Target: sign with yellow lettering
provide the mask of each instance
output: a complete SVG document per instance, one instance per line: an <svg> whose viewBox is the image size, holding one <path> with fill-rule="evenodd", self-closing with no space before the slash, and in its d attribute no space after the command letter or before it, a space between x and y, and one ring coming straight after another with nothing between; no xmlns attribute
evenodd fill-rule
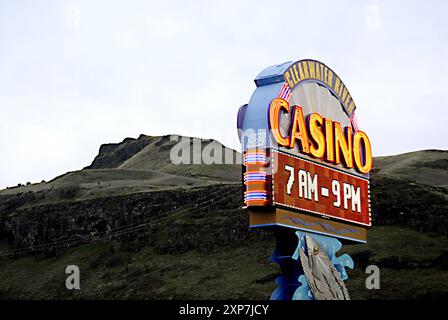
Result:
<svg viewBox="0 0 448 320"><path fill-rule="evenodd" d="M337 237L343 239L360 242L366 242L366 228L371 226L370 207L369 174L373 163L371 143L366 133L359 129L355 115L356 105L350 93L337 74L323 63L313 60L301 60L269 67L261 72L255 79L257 87L248 104L240 108L238 115L238 126L243 152L244 208L249 210L251 227L271 228L277 226L284 226Z"/></svg>

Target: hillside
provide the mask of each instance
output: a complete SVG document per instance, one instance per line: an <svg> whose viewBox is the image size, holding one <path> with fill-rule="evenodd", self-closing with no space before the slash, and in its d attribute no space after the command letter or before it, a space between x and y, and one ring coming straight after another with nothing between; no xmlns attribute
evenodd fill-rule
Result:
<svg viewBox="0 0 448 320"><path fill-rule="evenodd" d="M398 155L375 158L371 179L372 198L373 208L373 216L375 224L397 224L407 226L419 231L432 231L448 236L448 151L438 150L423 150Z"/></svg>
<svg viewBox="0 0 448 320"><path fill-rule="evenodd" d="M48 182L16 187L0 190L0 199L10 200L10 195L19 198L33 198L33 201L26 201L25 206L55 203L68 200L83 200L145 192L173 189L184 187L210 186L219 183L237 183L241 178L241 164L214 164L209 165L193 164L193 157L201 159L201 153L206 145L215 150L220 150L224 163L226 154L230 154L235 161L241 157L239 153L226 147L216 140L202 140L201 149L197 150L191 147L191 164L173 164L170 160L170 150L182 136L173 136L177 139L172 141L170 136L161 136L153 137L141 135L137 139L127 138L119 143L102 145L91 165L81 170L66 173Z"/></svg>
<svg viewBox="0 0 448 320"><path fill-rule="evenodd" d="M436 187L441 187L448 189L448 150L423 150L391 156L379 157L375 157L374 168L377 174L400 178L406 178L415 182Z"/></svg>
<svg viewBox="0 0 448 320"><path fill-rule="evenodd" d="M198 164L173 165L168 157L174 143L169 136L153 137L141 135L138 139L127 138L120 143L102 145L98 155L89 167L62 175L49 182L0 190L0 299L67 299L71 298L114 299L179 299L183 298L218 299L267 299L276 286L275 279L279 271L277 265L268 262L274 247L274 240L269 232L248 230L248 217L241 207L241 165L216 164L211 166ZM446 298L448 294L448 191L443 180L429 177L446 177L447 151L427 150L395 156L376 158L371 186L374 226L369 232L368 245L345 245L343 250L351 254L356 262L356 269L349 272L350 278L347 283L352 299ZM77 263L82 269L82 291L70 292L64 288L64 266ZM381 291L366 290L364 269L369 263L381 267ZM209 140L216 146L226 150L219 142ZM227 150L237 157L238 152Z"/></svg>

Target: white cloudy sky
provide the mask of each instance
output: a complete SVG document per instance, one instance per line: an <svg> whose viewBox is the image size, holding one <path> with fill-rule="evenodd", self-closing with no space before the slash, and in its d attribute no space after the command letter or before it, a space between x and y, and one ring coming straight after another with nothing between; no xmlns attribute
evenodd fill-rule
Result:
<svg viewBox="0 0 448 320"><path fill-rule="evenodd" d="M247 102L255 87L253 79L257 73L269 65L305 58L318 59L333 68L347 85L358 106L357 112L360 125L372 138L375 156L428 148L447 149L448 55L448 2L436 0L432 1L240 1L113 1L109 0L67 1L21 1L0 0L0 188L20 183L40 181L90 164L102 142L120 142L124 137L136 137L140 134L157 135L172 133L218 139L227 145L239 148L234 125L238 106Z"/></svg>

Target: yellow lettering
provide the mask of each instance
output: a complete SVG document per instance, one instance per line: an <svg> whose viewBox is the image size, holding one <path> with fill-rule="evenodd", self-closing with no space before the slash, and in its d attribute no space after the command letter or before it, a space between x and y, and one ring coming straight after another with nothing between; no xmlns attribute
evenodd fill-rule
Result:
<svg viewBox="0 0 448 320"><path fill-rule="evenodd" d="M301 150L299 147L299 151L308 154L309 152L309 141L306 127L302 109L300 106L295 106L293 114L293 121L290 136L290 148L294 148L296 139L301 141Z"/></svg>
<svg viewBox="0 0 448 320"><path fill-rule="evenodd" d="M290 141L289 137L283 137L280 131L280 114L283 109L287 113L291 110L288 102L280 98L276 98L271 102L269 110L269 123L271 131L275 139L280 145L285 146L289 146Z"/></svg>
<svg viewBox="0 0 448 320"><path fill-rule="evenodd" d="M351 127L346 127L346 137L339 122L334 122L335 146L335 160L336 164L341 163L341 151L342 153L344 162L346 167L353 168L352 140L352 131Z"/></svg>
<svg viewBox="0 0 448 320"><path fill-rule="evenodd" d="M365 133L361 131L357 131L354 136L353 141L353 150L355 163L358 170L363 173L367 173L371 171L373 163L372 151L370 141L368 137ZM364 148L360 147L363 142ZM364 158L364 162L363 164L362 158Z"/></svg>
<svg viewBox="0 0 448 320"><path fill-rule="evenodd" d="M314 78L316 77L315 72L315 62L311 61L308 61L308 65L309 73L310 78Z"/></svg>
<svg viewBox="0 0 448 320"><path fill-rule="evenodd" d="M317 158L322 158L325 153L325 139L324 135L322 131L323 120L322 116L316 113L313 113L308 116L308 120L309 128L310 135L314 143L311 144L310 149L311 155Z"/></svg>

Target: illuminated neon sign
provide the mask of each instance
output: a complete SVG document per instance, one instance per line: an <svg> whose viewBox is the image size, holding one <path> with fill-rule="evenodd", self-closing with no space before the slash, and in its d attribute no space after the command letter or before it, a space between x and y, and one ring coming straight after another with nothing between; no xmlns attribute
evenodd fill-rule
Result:
<svg viewBox="0 0 448 320"><path fill-rule="evenodd" d="M369 176L373 163L371 142L366 133L359 130L355 115L356 105L349 91L336 73L324 64L315 60L301 60L272 66L262 71L255 79L257 87L248 104L239 109L238 119L243 155L244 207L249 210L251 227L262 227L283 226L328 235L359 242L366 242L366 228L371 226Z"/></svg>
<svg viewBox="0 0 448 320"><path fill-rule="evenodd" d="M347 125L343 130L340 123L324 117L317 113L308 114L306 122L301 106L295 106L291 109L288 102L280 98L276 98L271 102L269 110L269 127L277 143L288 148L293 148L297 142L300 146L300 152L311 155L316 158L323 159L328 162L338 164L342 162L348 168L352 168L355 166L358 171L362 173L367 173L371 170L373 161L370 141L367 135L362 131L357 131L353 133L353 129ZM280 121L280 115L282 111L288 113L292 112L289 135L285 137L281 134L279 129Z"/></svg>

